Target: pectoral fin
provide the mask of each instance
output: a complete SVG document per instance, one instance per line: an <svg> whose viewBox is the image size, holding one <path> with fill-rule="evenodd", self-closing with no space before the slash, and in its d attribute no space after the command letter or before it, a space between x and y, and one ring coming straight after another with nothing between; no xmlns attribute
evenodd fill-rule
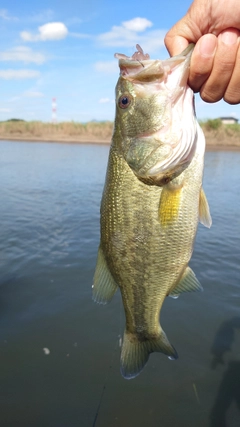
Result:
<svg viewBox="0 0 240 427"><path fill-rule="evenodd" d="M210 228L212 224L212 220L208 203L206 196L203 189L202 188L200 192L199 203L199 220L201 224L202 224L208 228Z"/></svg>
<svg viewBox="0 0 240 427"><path fill-rule="evenodd" d="M191 268L188 266L185 270L179 282L169 295L171 297L176 298L180 293L185 292L198 291L202 291L203 289L201 285Z"/></svg>
<svg viewBox="0 0 240 427"><path fill-rule="evenodd" d="M164 186L161 195L160 199L159 212L159 218L161 225L166 226L167 226L173 222L178 216L180 205L183 185L177 186L170 184Z"/></svg>
<svg viewBox="0 0 240 427"><path fill-rule="evenodd" d="M111 274L108 268L101 246L99 248L97 261L96 268L93 281L93 300L98 303L103 304L110 302L118 287Z"/></svg>

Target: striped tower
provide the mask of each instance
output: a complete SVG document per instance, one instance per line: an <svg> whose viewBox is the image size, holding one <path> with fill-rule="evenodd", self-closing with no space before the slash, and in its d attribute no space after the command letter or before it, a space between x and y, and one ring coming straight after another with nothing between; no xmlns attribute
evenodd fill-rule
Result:
<svg viewBox="0 0 240 427"><path fill-rule="evenodd" d="M52 123L57 123L57 109L56 98L52 98Z"/></svg>

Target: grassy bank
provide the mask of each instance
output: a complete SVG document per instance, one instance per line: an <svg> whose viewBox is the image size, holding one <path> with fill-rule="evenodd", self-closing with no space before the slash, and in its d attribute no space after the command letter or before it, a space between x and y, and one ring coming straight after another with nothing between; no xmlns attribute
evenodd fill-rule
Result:
<svg viewBox="0 0 240 427"><path fill-rule="evenodd" d="M200 124L202 128L206 138L207 146L210 147L214 146L219 147L240 147L240 124L234 123L236 124L222 124L221 119L212 119L201 122L200 120Z"/></svg>
<svg viewBox="0 0 240 427"><path fill-rule="evenodd" d="M4 122L0 122L0 139L27 140L40 141L40 140L44 141L85 142L109 142L111 138L113 126L112 122L90 122L85 124L74 122L63 122L54 124L52 123L45 123L37 121L26 122L26 121L11 120Z"/></svg>
<svg viewBox="0 0 240 427"><path fill-rule="evenodd" d="M90 122L85 124L74 122L63 122L55 124L36 121L29 122L14 120L4 122L0 122L0 139L39 141L89 142L110 143L113 129L113 122ZM200 123L205 135L208 147L224 147L228 148L233 147L240 148L240 124L225 125L218 119L213 120L207 120Z"/></svg>

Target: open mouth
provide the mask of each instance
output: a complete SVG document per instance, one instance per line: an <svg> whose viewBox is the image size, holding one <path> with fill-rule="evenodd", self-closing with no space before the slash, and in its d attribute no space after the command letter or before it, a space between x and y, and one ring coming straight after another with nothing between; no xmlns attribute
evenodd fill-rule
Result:
<svg viewBox="0 0 240 427"><path fill-rule="evenodd" d="M151 60L149 55L144 53L142 49L139 45L136 45L137 50L130 58L125 55L116 53L114 56L119 59L120 75L124 78L131 81L143 82L162 81L166 81L169 74L179 65L184 62L184 68L183 73L189 67L191 55L194 46L192 43L182 54L162 61L160 60Z"/></svg>

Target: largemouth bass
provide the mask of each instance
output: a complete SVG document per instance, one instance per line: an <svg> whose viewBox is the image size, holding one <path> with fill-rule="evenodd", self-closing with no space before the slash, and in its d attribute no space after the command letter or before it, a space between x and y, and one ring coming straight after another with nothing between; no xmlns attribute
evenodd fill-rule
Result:
<svg viewBox="0 0 240 427"><path fill-rule="evenodd" d="M201 286L188 264L192 254L194 241L199 220L207 227L211 227L211 218L207 201L202 188L202 180L205 143L204 136L195 116L192 91L187 84L192 44L180 55L163 61L150 59L137 44L137 52L130 58L120 54L115 55L119 60L120 76L116 86L116 111L115 124L101 206L101 238L93 286L93 299L100 304L109 302L119 286L121 292L126 318L126 325L121 353L121 372L124 377L129 379L138 375L146 363L151 352L161 352L173 359L177 359L177 354L159 323L160 311L166 296L177 297L181 292L201 290Z"/></svg>

